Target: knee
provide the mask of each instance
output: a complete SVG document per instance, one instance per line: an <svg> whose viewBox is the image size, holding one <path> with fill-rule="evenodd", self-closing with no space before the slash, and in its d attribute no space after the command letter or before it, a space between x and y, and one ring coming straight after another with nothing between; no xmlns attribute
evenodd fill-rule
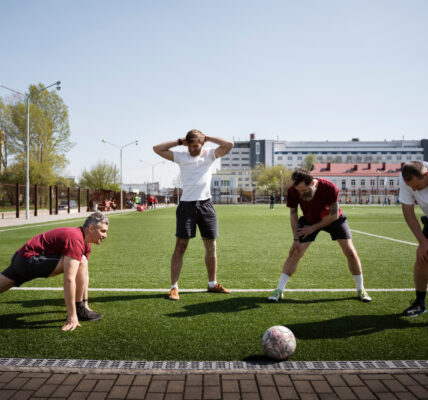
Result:
<svg viewBox="0 0 428 400"><path fill-rule="evenodd" d="M175 253L182 254L184 254L186 250L188 245L188 241L177 241L175 248Z"/></svg>
<svg viewBox="0 0 428 400"><path fill-rule="evenodd" d="M350 247L343 250L344 254L348 260L358 260L358 256L357 252L354 247Z"/></svg>
<svg viewBox="0 0 428 400"><path fill-rule="evenodd" d="M216 242L214 241L207 241L205 244L205 253L206 257L216 257Z"/></svg>

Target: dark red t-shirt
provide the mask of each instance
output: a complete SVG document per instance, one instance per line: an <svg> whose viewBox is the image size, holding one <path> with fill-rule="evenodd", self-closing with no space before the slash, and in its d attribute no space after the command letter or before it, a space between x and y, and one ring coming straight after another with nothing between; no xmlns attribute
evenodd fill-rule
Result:
<svg viewBox="0 0 428 400"><path fill-rule="evenodd" d="M300 205L300 207L306 220L312 225L321 221L325 216L329 215L329 206L339 201L338 198L339 191L336 185L329 181L319 177L316 191L312 200L308 201L303 200L294 186L290 186L288 190L287 207L296 208ZM339 208L339 215L342 215L342 212Z"/></svg>
<svg viewBox="0 0 428 400"><path fill-rule="evenodd" d="M58 228L39 234L31 239L22 247L18 251L18 255L24 258L29 258L36 255L45 254L60 254L81 261L83 254L88 258L91 251L91 245L84 242L84 236L82 228L64 227L62 228Z"/></svg>

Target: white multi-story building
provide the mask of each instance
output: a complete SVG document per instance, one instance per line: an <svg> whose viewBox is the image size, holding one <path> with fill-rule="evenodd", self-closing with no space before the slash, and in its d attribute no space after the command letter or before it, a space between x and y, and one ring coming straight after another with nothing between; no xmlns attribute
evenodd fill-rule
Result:
<svg viewBox="0 0 428 400"><path fill-rule="evenodd" d="M317 156L317 162L348 163L379 163L383 162L390 163L400 163L412 160L421 161L428 161L428 139L418 140L366 141L355 139L348 141L301 141L267 140L256 140L255 134L250 134L250 141L237 141L232 151L221 159L221 170L227 170L250 169L261 163L266 166L283 165L290 170L303 165L306 156L313 154Z"/></svg>
<svg viewBox="0 0 428 400"><path fill-rule="evenodd" d="M426 140L411 140L373 141L361 141L354 139L355 140L342 142L336 141L332 142L326 141L309 142L279 141L275 141L274 158L274 165L283 165L289 169L293 169L297 167L301 166L306 156L312 154L316 155L318 163L326 162L339 163L377 163L381 162L392 163L399 163L414 160L421 161L427 158L428 154L424 154Z"/></svg>

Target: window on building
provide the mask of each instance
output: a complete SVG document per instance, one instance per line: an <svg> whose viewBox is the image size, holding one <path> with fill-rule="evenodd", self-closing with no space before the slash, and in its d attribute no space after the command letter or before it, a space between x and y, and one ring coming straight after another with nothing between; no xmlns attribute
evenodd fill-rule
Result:
<svg viewBox="0 0 428 400"><path fill-rule="evenodd" d="M361 187L365 187L365 179L361 179Z"/></svg>
<svg viewBox="0 0 428 400"><path fill-rule="evenodd" d="M282 156L278 156L277 159L277 160L281 160L284 158Z"/></svg>
<svg viewBox="0 0 428 400"><path fill-rule="evenodd" d="M291 160L294 158L292 156L288 156L287 159L287 160Z"/></svg>
<svg viewBox="0 0 428 400"><path fill-rule="evenodd" d="M381 186L385 186L385 180L384 179L380 179L380 183L379 181L380 185Z"/></svg>
<svg viewBox="0 0 428 400"><path fill-rule="evenodd" d="M346 179L343 179L342 182L342 189L345 188L346 188Z"/></svg>
<svg viewBox="0 0 428 400"><path fill-rule="evenodd" d="M389 185L392 186L394 186L394 179L390 179L389 181Z"/></svg>
<svg viewBox="0 0 428 400"><path fill-rule="evenodd" d="M351 186L356 186L356 181L357 180L353 179L351 181Z"/></svg>
<svg viewBox="0 0 428 400"><path fill-rule="evenodd" d="M297 159L298 160L300 160L298 161L302 160L302 156L298 156Z"/></svg>
<svg viewBox="0 0 428 400"><path fill-rule="evenodd" d="M387 159L388 160L392 160L392 156L387 156L386 160Z"/></svg>
<svg viewBox="0 0 428 400"><path fill-rule="evenodd" d="M373 186L371 187L375 186L375 181L376 180L372 179L370 181L370 186Z"/></svg>
<svg viewBox="0 0 428 400"><path fill-rule="evenodd" d="M214 186L219 186L219 181L214 181Z"/></svg>

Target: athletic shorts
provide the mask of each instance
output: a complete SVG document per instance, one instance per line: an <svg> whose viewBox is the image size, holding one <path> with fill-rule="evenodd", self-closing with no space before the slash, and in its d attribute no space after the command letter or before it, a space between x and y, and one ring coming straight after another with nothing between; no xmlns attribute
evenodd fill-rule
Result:
<svg viewBox="0 0 428 400"><path fill-rule="evenodd" d="M194 238L196 235L196 226L198 226L202 238L210 239L214 239L218 237L218 232L217 217L211 199L200 201L180 201L176 211L176 237L186 239Z"/></svg>
<svg viewBox="0 0 428 400"><path fill-rule="evenodd" d="M54 270L62 256L60 255L39 255L28 258L23 258L16 252L12 257L10 266L2 272L3 275L15 282L15 286L19 286L28 281L38 278L47 278Z"/></svg>
<svg viewBox="0 0 428 400"><path fill-rule="evenodd" d="M423 224L423 233L426 238L428 238L428 217L424 215L424 216L421 217L421 220Z"/></svg>
<svg viewBox="0 0 428 400"><path fill-rule="evenodd" d="M314 242L318 234L322 230L328 232L330 235L332 240L351 239L352 237L346 217L343 213L338 219L328 226L327 226L316 231L304 238L300 237L299 240L301 243L308 242ZM299 217L299 227L302 227L306 225L310 225L304 217Z"/></svg>

